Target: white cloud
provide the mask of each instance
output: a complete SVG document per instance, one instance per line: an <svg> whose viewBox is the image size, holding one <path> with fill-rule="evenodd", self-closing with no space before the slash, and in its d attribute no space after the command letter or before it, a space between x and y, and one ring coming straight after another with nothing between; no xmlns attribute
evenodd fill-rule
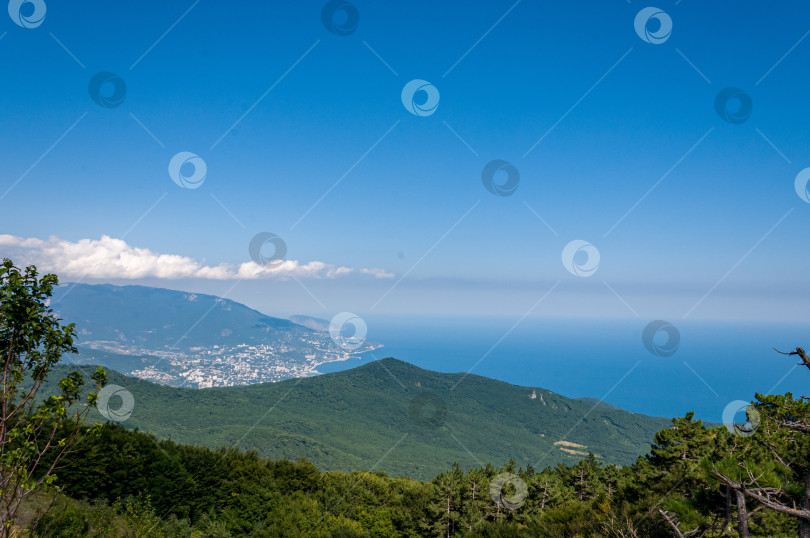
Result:
<svg viewBox="0 0 810 538"><path fill-rule="evenodd" d="M383 279L392 278L396 275L379 268L361 268L360 271L361 274L371 275L379 279Z"/></svg>
<svg viewBox="0 0 810 538"><path fill-rule="evenodd" d="M285 260L279 263L263 266L252 261L243 263L237 267L223 263L215 266L205 265L190 257L170 254L159 254L148 249L131 246L123 240L103 235L100 240L86 239L72 242L52 236L45 240L0 234L0 257L10 257L19 265L35 264L40 272L53 272L64 278L114 278L123 279L156 278L167 279L196 278L220 280L226 279L301 278L334 278L351 274L356 269L315 261L302 264L295 260ZM391 278L395 275L378 268L360 268L356 273L382 278Z"/></svg>

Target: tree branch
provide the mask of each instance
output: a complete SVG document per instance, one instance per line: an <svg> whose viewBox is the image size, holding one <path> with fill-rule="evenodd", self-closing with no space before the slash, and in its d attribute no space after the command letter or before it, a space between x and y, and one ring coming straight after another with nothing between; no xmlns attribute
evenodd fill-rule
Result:
<svg viewBox="0 0 810 538"><path fill-rule="evenodd" d="M797 347L795 351L787 352L783 352L775 348L771 348L779 353L787 356L798 355L802 359L803 363L796 363L799 365L804 365L810 369L810 359L807 355L805 351L801 347Z"/></svg>

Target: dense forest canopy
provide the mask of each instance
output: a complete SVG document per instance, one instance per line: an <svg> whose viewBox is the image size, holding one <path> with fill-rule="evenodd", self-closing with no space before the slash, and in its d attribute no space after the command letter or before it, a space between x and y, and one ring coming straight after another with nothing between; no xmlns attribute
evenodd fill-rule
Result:
<svg viewBox="0 0 810 538"><path fill-rule="evenodd" d="M753 435L732 433L724 426L708 426L690 415L672 420L672 427L658 433L651 453L629 466L604 465L591 455L575 465L559 465L541 470L517 467L514 462L464 470L456 466L426 482L368 472L321 472L308 461L264 460L254 453L187 446L108 424L94 437L86 439L57 478L64 495L88 502L63 501L45 518L36 533L78 536L90 532L104 536L103 526L151 526L150 536L255 536L583 536L595 537L698 536L795 536L800 522L807 521L804 503L809 437L785 426L786 411L793 422L805 420L808 404L790 396L758 396L756 407L763 419Z"/></svg>

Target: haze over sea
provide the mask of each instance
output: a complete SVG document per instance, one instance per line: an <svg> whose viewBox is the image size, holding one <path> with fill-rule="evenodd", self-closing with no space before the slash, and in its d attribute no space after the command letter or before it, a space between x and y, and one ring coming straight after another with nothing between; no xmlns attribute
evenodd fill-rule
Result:
<svg viewBox="0 0 810 538"><path fill-rule="evenodd" d="M798 361L778 354L770 346L790 351L807 336L806 326L798 324L770 323L679 322L680 341L677 351L669 357L655 356L642 344L642 332L647 322L632 320L556 320L533 318L526 319L490 351L517 321L512 317L436 317L368 316L368 337L386 344L384 348L347 361L322 365L318 370L323 373L340 371L382 358L392 356L423 368L444 372L466 372L472 368L472 373L519 385L546 389L566 396L599 398L630 411L654 416L681 417L688 411L695 411L697 418L719 423L725 406L735 400L751 401L758 390L779 393L791 391L797 396L806 393L806 379L798 372L790 373Z"/></svg>

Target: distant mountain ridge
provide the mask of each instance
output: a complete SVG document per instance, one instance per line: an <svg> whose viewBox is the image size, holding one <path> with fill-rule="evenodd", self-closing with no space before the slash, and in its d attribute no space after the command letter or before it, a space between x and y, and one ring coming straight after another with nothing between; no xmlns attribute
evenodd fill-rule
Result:
<svg viewBox="0 0 810 538"><path fill-rule="evenodd" d="M75 362L101 364L131 375L174 386L203 387L258 383L316 374L318 364L347 359L352 355L379 348L381 344L368 340L356 349L342 347L326 333L288 320L266 315L235 301L211 295L135 285L128 286L77 284L65 284L55 291L51 305L58 316L67 322L75 322L80 353ZM306 317L311 323L327 321Z"/></svg>
<svg viewBox="0 0 810 538"><path fill-rule="evenodd" d="M474 375L436 373L389 357L344 371L307 378L256 385L193 390L163 386L111 372L109 382L123 387L134 395L134 410L124 427L141 429L182 443L256 450L261 455L272 459L305 457L324 470L373 469L394 475L429 479L458 461L463 467L476 467L487 463L500 464L512 458L521 466L532 465L537 469L561 462L572 463L592 452L604 463L629 464L648 451L655 432L671 426L669 419L651 417L571 399L541 388L522 387ZM104 420L95 410L92 419Z"/></svg>
<svg viewBox="0 0 810 538"><path fill-rule="evenodd" d="M287 319L297 324L319 332L329 332L330 324L329 320L303 315L295 315Z"/></svg>
<svg viewBox="0 0 810 538"><path fill-rule="evenodd" d="M119 286L112 285L64 284L54 295L52 306L65 321L76 322L80 340L105 341L130 341L157 348L167 346L185 348L204 345L236 345L247 342L264 340L282 331L292 331L303 335L310 330L289 320L267 316L240 303L213 295L199 294L137 285Z"/></svg>

